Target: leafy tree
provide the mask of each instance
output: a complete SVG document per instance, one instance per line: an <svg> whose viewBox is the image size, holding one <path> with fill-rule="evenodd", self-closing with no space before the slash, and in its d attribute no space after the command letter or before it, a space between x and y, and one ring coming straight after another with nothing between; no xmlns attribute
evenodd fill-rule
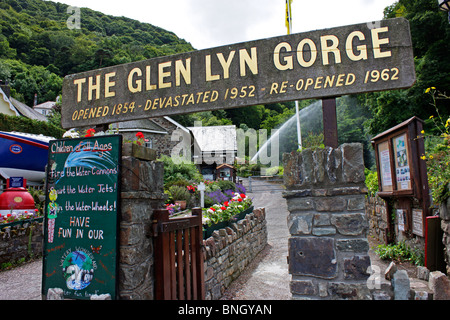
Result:
<svg viewBox="0 0 450 320"><path fill-rule="evenodd" d="M413 116L417 116L422 119L428 119L430 115L436 115L436 111L430 103L428 98L424 93L426 88L434 87L443 92L450 89L450 55L450 27L446 14L438 9L437 0L417 0L413 1L401 0L384 10L385 18L404 17L409 20L415 58L417 80L414 86L405 90L372 93L359 96L359 101L371 111L372 118L366 123L371 134L377 134ZM450 101L441 99L437 104L438 110L444 118L450 114Z"/></svg>

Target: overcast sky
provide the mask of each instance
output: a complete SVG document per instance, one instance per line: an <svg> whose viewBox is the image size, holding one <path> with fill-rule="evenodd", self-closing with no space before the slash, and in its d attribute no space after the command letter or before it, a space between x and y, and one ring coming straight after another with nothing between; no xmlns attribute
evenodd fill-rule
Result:
<svg viewBox="0 0 450 320"><path fill-rule="evenodd" d="M179 37L191 43L195 49L204 49L224 45L279 36L288 33L284 24L285 14L285 0L119 0L54 0L60 2L79 7L87 7L106 14L126 17L149 23L175 33ZM292 5L293 33L303 32L320 29L381 20L384 8L396 2L396 0L293 0Z"/></svg>

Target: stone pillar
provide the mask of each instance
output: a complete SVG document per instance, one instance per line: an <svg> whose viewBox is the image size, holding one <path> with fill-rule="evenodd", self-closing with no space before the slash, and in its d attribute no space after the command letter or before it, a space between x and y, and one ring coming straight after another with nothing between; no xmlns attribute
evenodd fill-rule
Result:
<svg viewBox="0 0 450 320"><path fill-rule="evenodd" d="M368 253L369 247L367 239L368 224L365 215L365 195L367 191L364 182L363 148L361 144L353 143L342 145L335 149L331 148L312 150L305 150L284 155L284 183L287 189L283 195L287 202L289 212L288 225L290 234L289 243L289 272L292 276L290 288L293 299L311 299L326 300L349 299L371 299L370 291L366 283L369 276L367 270L371 263Z"/></svg>
<svg viewBox="0 0 450 320"><path fill-rule="evenodd" d="M153 239L151 235L152 218L154 209L163 208L165 197L163 190L163 162L145 161L125 155L122 159L122 182L119 251L120 255L119 264L119 299L136 300L154 300L154 268Z"/></svg>

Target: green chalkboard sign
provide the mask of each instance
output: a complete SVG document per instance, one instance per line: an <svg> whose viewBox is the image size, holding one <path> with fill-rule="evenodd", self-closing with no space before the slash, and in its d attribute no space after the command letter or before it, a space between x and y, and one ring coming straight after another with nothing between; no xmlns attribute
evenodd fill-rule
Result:
<svg viewBox="0 0 450 320"><path fill-rule="evenodd" d="M116 298L117 279L118 237L117 229L120 206L120 166L122 142L122 135L109 135L85 138L54 140L50 142L47 175L46 203L42 287L42 292L45 297L50 287L63 289L64 297L74 299L89 299L93 295L110 294L112 299Z"/></svg>

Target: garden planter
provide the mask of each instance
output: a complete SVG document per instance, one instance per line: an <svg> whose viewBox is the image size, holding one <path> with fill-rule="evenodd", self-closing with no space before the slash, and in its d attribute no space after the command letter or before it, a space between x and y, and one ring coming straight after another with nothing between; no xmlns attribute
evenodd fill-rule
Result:
<svg viewBox="0 0 450 320"><path fill-rule="evenodd" d="M145 147L137 144L131 143L124 143L122 149L122 155L125 156L131 156L142 160L153 161L151 160L156 160L156 150Z"/></svg>
<svg viewBox="0 0 450 320"><path fill-rule="evenodd" d="M230 220L226 221L222 221L215 224L211 224L211 226L209 226L205 225L203 229L203 238L206 239L210 237L215 230L217 230L225 228L231 226L231 224L241 220L245 218L246 215L252 213L254 207L252 206L247 209L232 217Z"/></svg>
<svg viewBox="0 0 450 320"><path fill-rule="evenodd" d="M247 209L234 216L231 220L234 222L236 222L245 218L246 215L252 213L254 207L252 206Z"/></svg>
<svg viewBox="0 0 450 320"><path fill-rule="evenodd" d="M186 201L184 200L175 200L175 204L176 202L179 206L180 204L180 209L183 210L187 209L186 208Z"/></svg>

